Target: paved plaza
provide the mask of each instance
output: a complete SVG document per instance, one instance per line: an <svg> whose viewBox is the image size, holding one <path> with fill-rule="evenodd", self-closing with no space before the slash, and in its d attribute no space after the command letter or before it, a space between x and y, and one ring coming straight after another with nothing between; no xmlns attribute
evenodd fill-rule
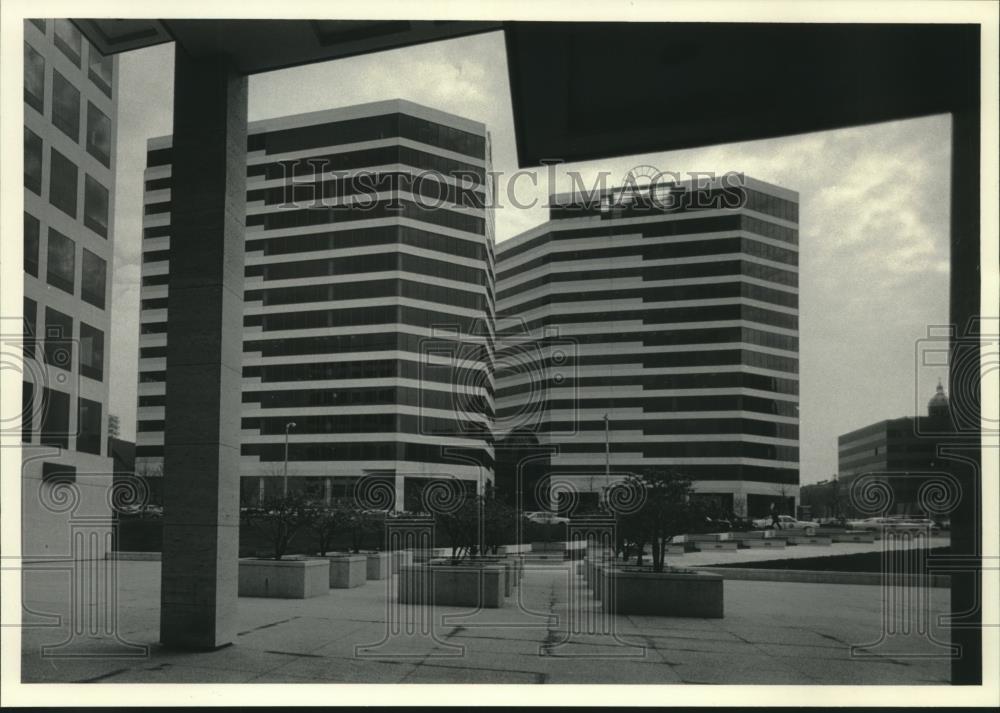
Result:
<svg viewBox="0 0 1000 713"><path fill-rule="evenodd" d="M948 684L951 670L940 641L948 641L947 631L937 631L936 618L949 610L949 589L931 588L926 603L914 596L912 607L897 610L895 629L910 631L885 640L875 657L851 656L851 646L877 642L883 628L883 589L875 586L725 581L725 618L699 619L617 616L605 619L572 562L528 565L521 583L502 609L471 611L453 607L401 608L395 601L395 581L379 581L306 600L238 599L238 643L216 651L197 653L166 650L158 645L160 562L115 562L118 588L116 629L120 637L88 634L92 622L103 622L107 599L83 594L71 612L69 572L30 567L24 577L25 624L22 646L22 680L28 682L275 683L585 683L874 684ZM388 624L409 616L418 628L408 635L405 624L392 633ZM931 637L918 630L929 621ZM420 632L421 621L429 622L429 633ZM57 646L42 656L42 646ZM84 633L70 637L75 627Z"/></svg>

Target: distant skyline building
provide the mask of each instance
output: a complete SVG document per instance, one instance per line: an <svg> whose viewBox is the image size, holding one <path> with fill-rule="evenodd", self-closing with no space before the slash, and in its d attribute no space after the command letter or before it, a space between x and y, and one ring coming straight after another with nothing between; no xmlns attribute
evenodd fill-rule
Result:
<svg viewBox="0 0 1000 713"><path fill-rule="evenodd" d="M24 329L25 351L22 393L22 555L27 559L69 557L75 518L90 518L84 548L72 552L77 558L102 558L110 543L110 510L107 502L113 476L107 436L109 378L108 359L114 243L113 222L116 162L117 58L102 56L67 19L37 19L24 21ZM58 483L72 483L80 497L75 506L67 493L57 494Z"/></svg>
<svg viewBox="0 0 1000 713"><path fill-rule="evenodd" d="M550 221L497 245L497 444L516 431L517 442L538 441L538 447L556 449L544 466L534 462L535 476L547 470L550 487L563 480L594 502L608 485L629 475L671 469L691 477L697 494L715 499L722 511L762 516L776 500L791 514L799 485L798 194L736 173L696 187L688 183L658 186L658 191L613 189L590 195L553 195ZM511 473L498 473L498 481L511 482Z"/></svg>
<svg viewBox="0 0 1000 713"><path fill-rule="evenodd" d="M933 474L950 473L954 466L954 461L938 453L939 444L949 441L949 435L953 429L948 398L940 381L935 393L928 402L926 415L910 416L880 421L838 436L838 472L836 488L839 492L840 505L849 515L858 510L851 505L850 487L857 477L866 474L883 475L894 495L887 514L922 514L918 493L921 485ZM828 509L827 504L832 502L828 491L835 487L831 481L824 481L809 487L803 494L803 502L812 505L815 513Z"/></svg>
<svg viewBox="0 0 1000 713"><path fill-rule="evenodd" d="M241 476L245 496L273 494L284 488L286 431L289 480L295 488L307 484L327 497L347 497L363 476L367 485L383 482L393 494L386 507L413 506L429 479L457 476L469 488L480 488L492 475L494 248L489 134L483 124L405 101L393 100L252 122L249 126L243 347ZM137 434L137 470L162 463L166 373L170 224L170 137L149 140L145 182Z"/></svg>

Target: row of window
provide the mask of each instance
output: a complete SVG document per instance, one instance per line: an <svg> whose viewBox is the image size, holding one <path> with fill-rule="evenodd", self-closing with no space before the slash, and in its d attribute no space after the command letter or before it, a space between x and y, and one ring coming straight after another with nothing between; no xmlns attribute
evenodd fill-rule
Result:
<svg viewBox="0 0 1000 713"><path fill-rule="evenodd" d="M552 355L530 361L536 369L558 368L564 371L573 367L621 365L633 365L645 368L664 368L706 366L723 366L744 364L748 366L794 374L798 374L798 359L756 352L748 349L725 349L685 352L661 352L637 355L629 354L609 354L576 356ZM496 357L498 364L503 360L502 350L498 350ZM565 340L557 340L552 343L556 346L565 346ZM543 339L536 341L541 347L548 340Z"/></svg>
<svg viewBox="0 0 1000 713"><path fill-rule="evenodd" d="M50 227L47 240L46 283L72 295L75 294L77 253L75 241ZM80 296L82 300L101 309L105 309L106 301L107 264L104 259L83 247L81 261ZM24 216L24 269L26 273L38 279L41 247L41 237L40 224L37 218L26 212Z"/></svg>
<svg viewBox="0 0 1000 713"><path fill-rule="evenodd" d="M466 465L473 464L492 470L495 462L484 446L476 448L445 446L394 441L380 442L340 443L291 443L288 449L288 460L293 461L347 461L404 460L417 462ZM281 462L284 458L284 444L243 443L241 447L241 456L258 456L263 462ZM149 455L162 455L162 447L149 447ZM146 451L140 454L141 447L137 447L137 456L147 455Z"/></svg>
<svg viewBox="0 0 1000 713"><path fill-rule="evenodd" d="M333 258L322 258L310 260L246 266L245 273L247 277L260 276L266 281L280 280L398 270L478 285L485 285L485 271L452 262L392 251Z"/></svg>
<svg viewBox="0 0 1000 713"><path fill-rule="evenodd" d="M732 298L746 298L793 308L798 306L798 294L777 290L746 282L727 282L722 283L664 286L643 289L642 300L647 301L671 302L678 301ZM623 278L641 274L642 268L618 270L598 270L569 273L552 272L544 276L543 284L582 280L610 280L612 274ZM641 319L644 312L629 310L621 310L614 313L600 312L591 313L603 315L618 314L618 319ZM567 321L603 321L605 317L589 319L587 315L564 315L563 319ZM506 299L523 291L517 286L498 292L497 299ZM545 301L524 303L524 309L530 309L533 304L552 304L554 297ZM575 293L576 300L583 294L589 296L607 294L608 290L597 292Z"/></svg>
<svg viewBox="0 0 1000 713"><path fill-rule="evenodd" d="M514 323L509 327L500 330L499 336L517 335L521 329L536 331L550 325L562 326L571 324L640 321L644 324L671 324L694 322L745 320L792 330L798 328L798 319L796 315L773 311L746 304L724 304L689 307L607 311L589 313L551 314L523 322L517 319L517 312L503 313L499 317L510 316ZM558 300L545 298L544 304L570 302L570 299ZM642 339L640 335L650 333L635 333L635 339ZM632 295L622 295L623 300ZM575 341L580 337L572 336ZM532 303L531 308L538 306Z"/></svg>
<svg viewBox="0 0 1000 713"><path fill-rule="evenodd" d="M634 453L646 458L729 458L736 457L783 461L798 461L799 451L798 447L769 444L738 442L721 442L653 443L641 442L613 442L609 444L610 453ZM601 438L599 442L589 443L573 442L561 443L559 447L560 455L568 456L572 454L605 453L605 443Z"/></svg>
<svg viewBox="0 0 1000 713"><path fill-rule="evenodd" d="M283 408L330 407L368 405L398 405L481 413L489 407L482 395L405 386L379 386L330 389L255 391L243 391L242 403L258 403L262 409Z"/></svg>
<svg viewBox="0 0 1000 713"><path fill-rule="evenodd" d="M693 389L730 389L743 388L795 395L799 393L799 381L743 372L731 372L605 376L561 376L557 379L544 374L536 374L526 367L520 368L509 360L499 365L496 377L498 385L496 395L498 399L532 391L540 397L550 389L586 389L603 387L632 388L638 387L644 390ZM524 383L504 386L502 374L508 377L522 376L531 373L534 377Z"/></svg>
<svg viewBox="0 0 1000 713"><path fill-rule="evenodd" d="M377 148L313 156L307 158L252 164L247 167L247 178L259 177L268 180L281 179L285 181L301 178L315 178L322 172L340 172L394 164L401 164L422 171L430 171L481 187L486 182L485 169L479 166L406 147L393 145ZM172 160L172 148L150 150L147 155L147 166L169 165ZM146 182L146 190L158 190L170 187L170 177L161 177Z"/></svg>
<svg viewBox="0 0 1000 713"><path fill-rule="evenodd" d="M362 310L352 309L299 311L285 313L244 316L244 326L259 326L265 331L311 329L383 324L401 324L428 328L438 326L458 329L463 334L472 333L481 326L478 319L467 316L403 306L372 306ZM166 298L142 300L142 309L153 309L166 308Z"/></svg>
<svg viewBox="0 0 1000 713"><path fill-rule="evenodd" d="M648 420L624 418L612 418L611 427L616 430L629 431L638 431L649 436L672 435L742 434L796 440L799 435L799 425L745 418L697 418ZM533 433L574 433L588 431L605 432L605 422L602 418L591 420L544 421L534 426ZM508 409L501 409L502 413Z"/></svg>
<svg viewBox="0 0 1000 713"><path fill-rule="evenodd" d="M262 150L268 154L285 153L319 147L361 142L394 137L405 138L481 159L485 156L485 138L479 135L405 114L395 113L385 115L337 121L301 127L273 130L248 136L248 151Z"/></svg>
<svg viewBox="0 0 1000 713"><path fill-rule="evenodd" d="M79 169L75 163L55 149L50 147L49 176L49 203L73 218L77 218L78 208ZM84 224L103 238L108 238L109 213L109 190L89 174L84 173ZM25 126L24 131L24 186L38 195L42 196L43 174L43 140Z"/></svg>
<svg viewBox="0 0 1000 713"><path fill-rule="evenodd" d="M264 306L343 300L373 299L383 297L404 297L460 307L485 311L484 295L425 282L418 283L403 279L378 280L251 290L246 291L245 298L246 302L261 301Z"/></svg>
<svg viewBox="0 0 1000 713"><path fill-rule="evenodd" d="M550 252L508 269L501 269L503 262L498 267L497 278L500 282L540 267L571 261L586 260L599 260L618 261L623 259L640 257L644 262L648 261L736 253L744 253L786 263L790 265L797 265L798 259L797 253L746 239L732 238L701 241L688 241L676 243L660 243L648 246L634 245L567 250ZM692 263L680 265L640 265L644 279L660 279L657 274L683 274L686 269L701 275L706 265L733 265L735 261L714 261L707 263Z"/></svg>
<svg viewBox="0 0 1000 713"><path fill-rule="evenodd" d="M571 340L574 345L594 344L635 343L648 347L655 347L740 342L777 349L792 351L798 351L798 339L787 335L775 334L745 327L715 327L715 328L638 331L616 330L612 333L582 334L567 335L563 340ZM502 347L496 356L502 357L506 354Z"/></svg>
<svg viewBox="0 0 1000 713"><path fill-rule="evenodd" d="M349 362L331 362L263 365L243 367L242 375L246 378L260 378L263 383L349 379L371 379L396 377L433 383L477 385L492 393L490 381L483 368L449 364L432 367L428 364L404 359L384 359L380 360L353 360Z"/></svg>
<svg viewBox="0 0 1000 713"><path fill-rule="evenodd" d="M485 440L491 436L484 422L441 418L425 415L418 416L388 413L384 414L350 414L307 416L296 415L295 434L304 434L376 433L448 436ZM243 430L256 430L263 436L283 435L288 421L287 415L269 418L243 418L242 425Z"/></svg>
<svg viewBox="0 0 1000 713"><path fill-rule="evenodd" d="M415 355L422 354L433 349L435 353L443 351L442 341L403 332L392 331L380 333L332 335L278 339L248 340L244 342L244 352L259 352L263 357L276 356L291 356L313 354L331 354L353 352L392 350L409 352ZM485 353L480 360L472 354L462 357L462 363L471 367L487 358Z"/></svg>
<svg viewBox="0 0 1000 713"><path fill-rule="evenodd" d="M246 252L262 251L268 256L327 250L356 248L390 244L400 244L481 261L487 259L483 244L469 240L436 234L410 227L393 225L361 229L248 240L246 244Z"/></svg>
<svg viewBox="0 0 1000 713"><path fill-rule="evenodd" d="M81 397L77 397L77 423L75 433L70 432L71 394L42 386L41 401L41 409L35 409L35 385L25 381L22 385L22 443L32 443L36 429L39 435L39 444L68 449L70 436L75 435L76 439L75 447L77 451L99 455L101 454L103 426L102 419L102 403ZM40 416L40 423L34 423L36 414Z"/></svg>
<svg viewBox="0 0 1000 713"><path fill-rule="evenodd" d="M673 219L637 224L616 223L570 230L562 230L545 233L518 245L500 250L497 262L502 263L530 250L553 241L574 240L599 237L640 235L644 238L652 238L743 230L793 244L798 244L798 231L744 215L725 215L706 218Z"/></svg>
<svg viewBox="0 0 1000 713"><path fill-rule="evenodd" d="M367 172L338 178L322 177L312 181L299 181L269 188L252 189L247 192L247 202L262 201L268 206L281 205L293 205L297 207L318 207L332 201L354 196L373 196L378 193L405 191L422 197L421 203L425 205L437 205L450 204L476 208L485 208L485 197L481 191L453 185L442 180L444 174L424 170L421 174ZM170 211L169 202L146 205L146 214Z"/></svg>
<svg viewBox="0 0 1000 713"><path fill-rule="evenodd" d="M560 398L544 399L533 405L533 411L538 412L557 410L598 409L622 409L635 408L650 413L661 413L699 411L749 411L774 415L794 417L798 415L798 404L788 401L736 394L703 396L616 396L596 398L578 398L574 399ZM511 406L498 409L498 415L503 416L519 413L523 406Z"/></svg>
<svg viewBox="0 0 1000 713"><path fill-rule="evenodd" d="M45 309L44 331L40 332L38 322L38 304L26 296L23 301L24 321L24 331L23 340L26 357L36 358L35 345L41 339L44 363L66 371L73 371L75 345L79 345L79 360L78 369L80 374L99 381L103 381L104 335L103 331L80 320L78 339L74 339L74 318L48 306Z"/></svg>
<svg viewBox="0 0 1000 713"><path fill-rule="evenodd" d="M248 214L245 221L248 227L261 226L266 230L272 230L387 218L406 218L479 235L484 235L485 225L483 218L434 206L426 207L410 201L394 198L373 201L366 205L331 206L307 209L290 210L272 213Z"/></svg>

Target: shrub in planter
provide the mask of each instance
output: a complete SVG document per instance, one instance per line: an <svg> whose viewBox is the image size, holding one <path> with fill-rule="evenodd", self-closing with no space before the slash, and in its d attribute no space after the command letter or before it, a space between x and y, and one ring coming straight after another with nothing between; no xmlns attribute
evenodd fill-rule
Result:
<svg viewBox="0 0 1000 713"><path fill-rule="evenodd" d="M653 571L662 572L664 568L664 554L673 536L693 531L705 518L705 505L692 497L691 481L685 476L672 470L663 473L651 472L638 477L632 475L624 484L617 486L634 489L638 494L641 504L637 509L618 518L625 561L634 554L637 566L641 566L646 543L651 545Z"/></svg>
<svg viewBox="0 0 1000 713"><path fill-rule="evenodd" d="M316 517L315 509L304 496L296 492L268 499L257 505L247 505L241 509L241 518L246 526L260 533L271 545L269 557L240 559L238 589L240 596L302 598L326 594L329 586L329 564L323 560L307 559L298 557L285 559L289 546L300 532Z"/></svg>

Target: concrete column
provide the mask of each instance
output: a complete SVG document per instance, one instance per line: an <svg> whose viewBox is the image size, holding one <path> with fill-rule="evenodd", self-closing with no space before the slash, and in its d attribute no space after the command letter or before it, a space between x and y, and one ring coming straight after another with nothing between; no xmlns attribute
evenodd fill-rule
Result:
<svg viewBox="0 0 1000 713"><path fill-rule="evenodd" d="M237 73L224 56L194 60L178 45L175 60L174 130L172 156L172 225L170 238L164 476L165 494L162 565L160 640L164 645L195 649L217 648L235 641L238 565L240 424L247 116L247 78Z"/></svg>

